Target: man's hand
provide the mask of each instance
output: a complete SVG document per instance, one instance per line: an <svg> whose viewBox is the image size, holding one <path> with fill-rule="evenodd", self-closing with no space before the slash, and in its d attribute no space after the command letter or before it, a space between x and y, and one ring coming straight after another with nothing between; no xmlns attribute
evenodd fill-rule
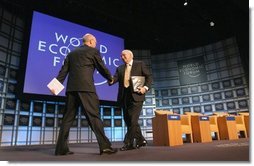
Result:
<svg viewBox="0 0 254 166"><path fill-rule="evenodd" d="M114 83L114 78L112 77L111 76L111 80L108 80L108 84L111 85Z"/></svg>
<svg viewBox="0 0 254 166"><path fill-rule="evenodd" d="M138 93L141 94L145 94L147 90L145 89L147 88L142 87L138 87Z"/></svg>
<svg viewBox="0 0 254 166"><path fill-rule="evenodd" d="M54 96L55 94L55 90L54 89L50 89L50 91Z"/></svg>

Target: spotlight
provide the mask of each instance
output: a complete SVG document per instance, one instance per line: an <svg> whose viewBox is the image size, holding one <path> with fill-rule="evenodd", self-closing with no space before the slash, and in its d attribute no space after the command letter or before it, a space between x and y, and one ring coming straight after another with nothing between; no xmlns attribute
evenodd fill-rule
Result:
<svg viewBox="0 0 254 166"><path fill-rule="evenodd" d="M212 20L210 23L211 28L212 27L216 25L215 24Z"/></svg>
<svg viewBox="0 0 254 166"><path fill-rule="evenodd" d="M184 5L185 6L189 5L188 4L188 2L189 1L185 0Z"/></svg>

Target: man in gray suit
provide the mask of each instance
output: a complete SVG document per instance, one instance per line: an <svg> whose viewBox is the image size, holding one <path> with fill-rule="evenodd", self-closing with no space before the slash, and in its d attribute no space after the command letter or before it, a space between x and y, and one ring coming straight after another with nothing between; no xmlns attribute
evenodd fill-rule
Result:
<svg viewBox="0 0 254 166"><path fill-rule="evenodd" d="M89 125L95 134L99 145L100 154L112 154L117 152L117 149L112 148L109 139L105 135L103 124L100 118L99 111L99 101L94 84L93 74L96 68L101 75L109 81L112 81L112 77L110 72L105 66L103 62L99 52L96 48L96 38L91 34L87 34L83 36L83 45L75 49L67 55L63 65L56 79L63 83L67 75L68 75L67 85L66 90L67 101L66 102L66 110L62 122L55 151L55 155L66 155L73 154L68 147L68 142L69 131L72 124L75 119L76 113L80 104L83 108L84 112Z"/></svg>
<svg viewBox="0 0 254 166"><path fill-rule="evenodd" d="M125 64L122 65L117 68L113 81L108 83L111 85L119 81L118 96L118 101L119 105L123 108L124 118L125 123L127 127L127 132L124 139L124 146L119 150L124 151L139 148L147 145L147 142L143 136L140 127L138 123L139 116L142 109L143 103L145 99L145 93L151 88L152 79L150 71L142 61L133 60L133 55L132 51L128 50L123 50L121 56L122 59ZM131 80L131 76L145 76L145 81L144 86L140 87L136 93L133 89L133 85ZM136 138L136 144L134 140L135 140Z"/></svg>

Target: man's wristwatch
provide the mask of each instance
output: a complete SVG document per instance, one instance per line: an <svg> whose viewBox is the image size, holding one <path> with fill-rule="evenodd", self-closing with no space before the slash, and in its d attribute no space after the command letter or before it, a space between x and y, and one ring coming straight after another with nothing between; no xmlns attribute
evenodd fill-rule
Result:
<svg viewBox="0 0 254 166"><path fill-rule="evenodd" d="M145 91L147 91L150 89L146 86L143 87L147 90Z"/></svg>

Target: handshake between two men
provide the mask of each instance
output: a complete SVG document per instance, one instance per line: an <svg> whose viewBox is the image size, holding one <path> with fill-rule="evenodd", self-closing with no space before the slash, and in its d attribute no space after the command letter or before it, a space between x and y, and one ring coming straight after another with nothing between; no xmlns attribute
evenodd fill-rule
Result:
<svg viewBox="0 0 254 166"><path fill-rule="evenodd" d="M142 76L138 76L134 77L136 76L132 77L133 78L126 80L126 81L130 82L130 80L131 80L132 85L133 87L133 91L139 94L143 94L142 95L146 93L148 91L148 87L142 85L144 85L144 77L143 79L142 77L143 80L137 79L138 78ZM116 83L117 82L119 82L115 80L113 76L112 76L110 81L108 81L108 85L110 86ZM127 84L125 83L124 83L124 87L127 88L130 86L130 83L128 83L128 86L125 86ZM125 82L125 79L124 81Z"/></svg>

